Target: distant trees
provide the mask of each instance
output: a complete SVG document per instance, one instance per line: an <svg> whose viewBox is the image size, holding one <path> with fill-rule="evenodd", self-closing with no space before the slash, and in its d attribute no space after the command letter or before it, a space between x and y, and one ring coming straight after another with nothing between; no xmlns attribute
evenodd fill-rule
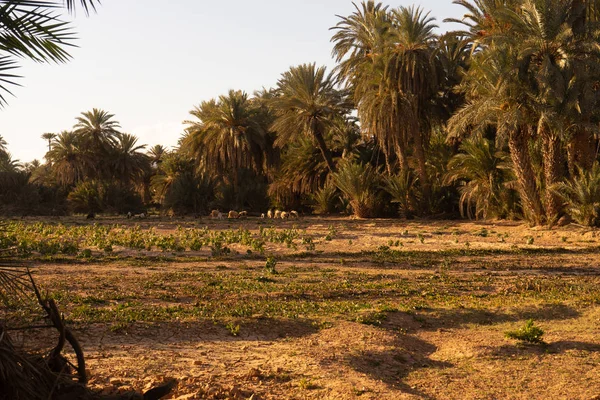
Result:
<svg viewBox="0 0 600 400"><path fill-rule="evenodd" d="M202 213L214 207L264 212L269 207L312 208L317 212L347 212L362 216L400 215L405 217L462 215L471 218L522 218L533 224L552 225L569 216L590 225L599 224L596 182L599 142L600 39L597 28L600 6L596 0L565 0L453 1L466 12L459 31L438 35L436 21L423 7L392 7L370 0L355 5L355 10L332 27L333 55L338 64L332 72L313 63L295 65L282 73L275 87L250 94L234 90L194 106L178 147L169 151L159 144L147 150L134 136L122 132L113 115L97 108L80 114L72 131L41 135L49 144L46 164L22 166L8 155L5 142L0 139L3 170L29 175L30 183L70 193L71 203L97 191L100 209L123 209L114 203L144 204L179 213Z"/></svg>

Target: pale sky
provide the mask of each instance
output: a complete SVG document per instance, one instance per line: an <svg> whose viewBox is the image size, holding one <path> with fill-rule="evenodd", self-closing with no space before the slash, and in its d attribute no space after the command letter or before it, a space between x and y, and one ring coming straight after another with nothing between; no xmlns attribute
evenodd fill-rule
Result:
<svg viewBox="0 0 600 400"><path fill-rule="evenodd" d="M173 146L181 135L188 112L201 102L225 93L230 89L241 89L251 94L258 89L275 85L281 73L293 65L313 62L333 68L329 28L339 22L336 14L346 16L354 11L351 0L205 0L104 0L96 13L87 18L80 11L74 23L79 39L71 52L73 59L67 64L55 65L24 62L17 74L25 76L19 81L23 86L14 88L15 97L7 96L8 105L0 111L0 135L4 137L13 157L22 161L43 160L48 144L39 137L45 132L58 132L71 129L80 113L96 107L114 114L123 131L137 135L141 144ZM443 18L463 16L465 10L448 0L396 0L383 3L391 6L419 4L431 12L441 26Z"/></svg>

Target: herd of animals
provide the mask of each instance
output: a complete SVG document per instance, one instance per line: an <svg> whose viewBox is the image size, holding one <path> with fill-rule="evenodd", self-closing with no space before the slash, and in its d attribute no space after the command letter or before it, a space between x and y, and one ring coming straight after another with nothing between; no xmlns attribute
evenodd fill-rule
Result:
<svg viewBox="0 0 600 400"><path fill-rule="evenodd" d="M260 217L263 219L265 218L274 219L298 219L300 214L296 211L290 211L272 210L268 210L267 214L262 213ZM238 212L233 210L227 213L227 219L242 219L247 217L248 213L245 211ZM212 210L210 217L213 219L225 219L225 214L217 210Z"/></svg>

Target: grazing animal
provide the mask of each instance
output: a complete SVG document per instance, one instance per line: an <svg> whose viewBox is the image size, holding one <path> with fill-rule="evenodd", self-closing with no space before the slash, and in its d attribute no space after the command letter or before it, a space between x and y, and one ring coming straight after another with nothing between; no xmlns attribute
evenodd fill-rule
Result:
<svg viewBox="0 0 600 400"><path fill-rule="evenodd" d="M275 210L274 214L274 218L277 219L279 219L281 216L281 211L279 210Z"/></svg>
<svg viewBox="0 0 600 400"><path fill-rule="evenodd" d="M140 219L146 218L146 214L145 213L141 213L139 214L135 214L134 217Z"/></svg>
<svg viewBox="0 0 600 400"><path fill-rule="evenodd" d="M294 210L289 213L289 217L293 219L298 219L299 217L299 215L297 211Z"/></svg>
<svg viewBox="0 0 600 400"><path fill-rule="evenodd" d="M289 215L288 214L288 213L284 211L280 213L282 214L280 215L281 219L287 219Z"/></svg>
<svg viewBox="0 0 600 400"><path fill-rule="evenodd" d="M261 213L261 219L265 219L265 214L263 213Z"/></svg>
<svg viewBox="0 0 600 400"><path fill-rule="evenodd" d="M267 213L267 218L272 219L273 217L273 211L269 209Z"/></svg>
<svg viewBox="0 0 600 400"><path fill-rule="evenodd" d="M248 211L242 211L240 212L239 213L238 218L247 218L248 213L246 212Z"/></svg>
<svg viewBox="0 0 600 400"><path fill-rule="evenodd" d="M87 214L86 219L95 219L95 213L91 212Z"/></svg>
<svg viewBox="0 0 600 400"><path fill-rule="evenodd" d="M132 213L130 212L129 211L126 215L127 219L131 219L132 217Z"/></svg>
<svg viewBox="0 0 600 400"><path fill-rule="evenodd" d="M239 218L239 213L237 211L231 210L228 214L228 219L235 219Z"/></svg>
<svg viewBox="0 0 600 400"><path fill-rule="evenodd" d="M210 216L213 219L223 219L223 214L218 210L212 210Z"/></svg>

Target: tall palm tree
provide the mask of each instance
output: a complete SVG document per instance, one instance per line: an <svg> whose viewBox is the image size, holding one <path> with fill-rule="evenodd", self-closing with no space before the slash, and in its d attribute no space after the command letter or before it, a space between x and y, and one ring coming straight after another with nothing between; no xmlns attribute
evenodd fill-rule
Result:
<svg viewBox="0 0 600 400"><path fill-rule="evenodd" d="M52 168L57 180L61 185L66 186L75 184L82 180L85 176L85 171L89 169L92 162L88 153L82 150L82 141L81 136L71 131L62 131L52 143L51 149L47 154L47 158L52 164Z"/></svg>
<svg viewBox="0 0 600 400"><path fill-rule="evenodd" d="M128 185L133 182L139 182L143 176L145 171L150 170L150 160L148 156L142 152L147 145L137 145L138 138L133 135L125 133L116 133L117 142L111 152L110 161L111 159L111 170L113 175L121 185Z"/></svg>
<svg viewBox="0 0 600 400"><path fill-rule="evenodd" d="M74 132L82 136L82 139L90 143L88 145L93 152L103 153L107 152L111 146L115 144L116 135L118 134L119 123L113 120L114 115L100 109L93 108L92 111L82 112L80 116L76 118L77 122L74 126Z"/></svg>
<svg viewBox="0 0 600 400"><path fill-rule="evenodd" d="M406 155L407 140L401 128L401 119L403 100L395 85L386 79L385 70L386 56L393 46L391 32L392 28L391 17L387 7L373 1L362 2L360 7L354 4L356 11L348 17L340 17L340 21L332 28L335 32L331 39L334 43L333 55L338 63L336 70L340 79L353 88L353 96L362 125L364 135L376 137L384 156L388 173L392 172L393 154L395 150L401 169L406 169L408 165Z"/></svg>
<svg viewBox="0 0 600 400"><path fill-rule="evenodd" d="M526 214L536 214L531 218L536 224L545 221L550 224L556 221L562 207L560 199L551 188L565 176L562 166L563 142L569 138L570 132L580 133L590 126L591 118L596 102L589 100L594 91L589 89L599 80L594 77L600 48L597 38L575 35L574 25L576 10L572 1L554 0L533 0L497 2L480 0L472 4L465 1L456 1L471 10L469 30L473 42L477 48L472 76L464 81L472 92L471 104L457 114L455 122L472 111L471 117L479 114L486 121L493 115L500 116L495 123L508 133L510 149ZM529 140L540 140L542 144L544 179L539 184L535 182L528 150ZM493 75L491 66L498 67L503 60L503 65ZM544 199L543 208L539 192ZM485 59L488 65L481 64Z"/></svg>
<svg viewBox="0 0 600 400"><path fill-rule="evenodd" d="M51 149L51 144L52 140L56 138L56 134L52 133L43 133L41 136L41 138L48 141L48 153Z"/></svg>
<svg viewBox="0 0 600 400"><path fill-rule="evenodd" d="M249 168L258 171L262 171L264 167L264 153L266 145L267 127L260 123L258 117L258 111L254 106L245 92L231 90L227 95L221 96L216 100L205 101L189 113L198 120L183 121L188 125L186 129L191 150L195 153L199 162L203 162L206 167L217 172L232 172L242 168Z"/></svg>
<svg viewBox="0 0 600 400"><path fill-rule="evenodd" d="M162 161L164 157L168 152L166 148L162 145L158 144L152 147L148 150L147 155L149 158L153 166L158 166Z"/></svg>
<svg viewBox="0 0 600 400"><path fill-rule="evenodd" d="M429 184L425 157L432 117L430 106L433 97L437 95L437 76L439 72L434 57L437 40L434 30L437 26L432 18L420 8L404 7L390 10L378 3L370 1L362 3L351 16L344 18L332 29L336 31L332 38L335 43L333 53L339 63L337 70L343 80L349 83L354 90L354 98L365 134L376 136L385 156L388 173L392 173L392 152L395 151L401 169L406 170L408 166L408 153L411 148L416 158L420 181L427 193Z"/></svg>
<svg viewBox="0 0 600 400"><path fill-rule="evenodd" d="M335 81L332 74L326 74L326 67L318 67L313 63L291 67L289 71L283 73L277 84L277 96L271 100L271 106L275 114L275 118L272 128L278 135L274 145L281 147L303 136L315 141L328 168L333 173L336 169L331 154L326 144L325 137L336 119L342 117L348 112L349 106L346 94L336 88Z"/></svg>

